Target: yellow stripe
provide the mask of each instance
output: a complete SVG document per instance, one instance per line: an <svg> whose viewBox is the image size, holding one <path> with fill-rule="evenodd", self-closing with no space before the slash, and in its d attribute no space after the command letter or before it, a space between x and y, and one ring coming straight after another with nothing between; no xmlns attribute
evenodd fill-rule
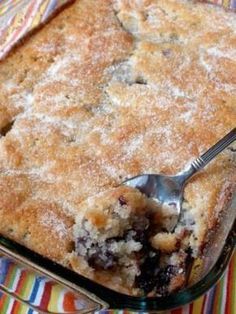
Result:
<svg viewBox="0 0 236 314"><path fill-rule="evenodd" d="M204 296L202 296L193 303L193 309L192 314L201 314L202 309L204 300Z"/></svg>
<svg viewBox="0 0 236 314"><path fill-rule="evenodd" d="M60 285L56 284L57 285L53 285L51 293L50 301L48 307L47 311L48 310L50 312L58 312L58 302L55 302L57 299L58 301L61 296L61 293L63 288Z"/></svg>
<svg viewBox="0 0 236 314"><path fill-rule="evenodd" d="M236 251L231 261L230 267L232 268L232 277L228 280L232 280L232 291L229 292L230 304L232 312L232 314L235 308L236 310Z"/></svg>
<svg viewBox="0 0 236 314"><path fill-rule="evenodd" d="M22 22L24 18L25 14L24 12L21 12L15 16L14 23L10 26L9 31L10 35L14 29L19 28L22 24Z"/></svg>
<svg viewBox="0 0 236 314"><path fill-rule="evenodd" d="M39 10L36 15L35 15L31 26L32 28L38 25L41 21L43 13L45 12L49 3L49 1L44 1L40 6Z"/></svg>
<svg viewBox="0 0 236 314"><path fill-rule="evenodd" d="M44 1L41 5L40 10L40 14L42 14L42 16L45 12L50 2L50 0L46 0L48 1Z"/></svg>
<svg viewBox="0 0 236 314"><path fill-rule="evenodd" d="M21 304L18 310L19 313L17 314L28 314L29 310L29 307L22 303Z"/></svg>
<svg viewBox="0 0 236 314"><path fill-rule="evenodd" d="M1 7L0 10L0 16L5 14L5 12L9 9L7 7L3 8L5 7Z"/></svg>
<svg viewBox="0 0 236 314"><path fill-rule="evenodd" d="M223 2L223 6L227 8L231 7L230 6L230 1L228 0L224 0Z"/></svg>

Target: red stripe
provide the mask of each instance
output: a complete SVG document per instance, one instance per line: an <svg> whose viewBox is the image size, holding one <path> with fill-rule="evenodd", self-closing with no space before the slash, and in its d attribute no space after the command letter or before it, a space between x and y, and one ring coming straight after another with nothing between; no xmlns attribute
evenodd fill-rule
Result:
<svg viewBox="0 0 236 314"><path fill-rule="evenodd" d="M15 292L18 293L21 291L24 286L25 282L25 280L27 276L26 270L22 270L21 273L19 280L17 284L17 286Z"/></svg>
<svg viewBox="0 0 236 314"><path fill-rule="evenodd" d="M15 290L16 295L20 293L21 289L24 287L26 275L26 271L22 269L20 277L18 281L17 286ZM19 312L20 303L19 302L15 300L12 307L11 314L18 314Z"/></svg>
<svg viewBox="0 0 236 314"><path fill-rule="evenodd" d="M43 293L39 308L43 310L47 310L49 302L50 302L52 288L54 284L53 282L46 282Z"/></svg>
<svg viewBox="0 0 236 314"><path fill-rule="evenodd" d="M207 296L205 293L202 305L201 314L204 314L204 312L206 301Z"/></svg>
<svg viewBox="0 0 236 314"><path fill-rule="evenodd" d="M193 304L192 302L189 306L189 314L192 314L193 310Z"/></svg>
<svg viewBox="0 0 236 314"><path fill-rule="evenodd" d="M172 309L171 314L182 314L182 309L180 308L178 309L173 310Z"/></svg>
<svg viewBox="0 0 236 314"><path fill-rule="evenodd" d="M225 309L225 313L223 314L232 314L231 309L231 298L233 283L232 277L233 273L233 267L235 267L234 263L230 263L230 264L228 268L227 285L227 295Z"/></svg>
<svg viewBox="0 0 236 314"><path fill-rule="evenodd" d="M18 314L19 312L20 307L21 303L20 305L19 301L15 300L12 307L11 312L11 314Z"/></svg>

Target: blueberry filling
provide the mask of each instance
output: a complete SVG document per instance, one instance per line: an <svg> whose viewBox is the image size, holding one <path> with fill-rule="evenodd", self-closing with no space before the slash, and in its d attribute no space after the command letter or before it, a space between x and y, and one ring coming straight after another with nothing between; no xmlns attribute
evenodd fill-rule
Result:
<svg viewBox="0 0 236 314"><path fill-rule="evenodd" d="M77 250L79 253L81 248L86 249L86 253L84 254L83 254L89 265L91 267L97 270L106 270L111 269L117 266L118 257L114 254L113 255L112 249L111 247L115 240L115 238L109 239L104 242L105 243L100 244L96 243L92 243L92 242L91 238L87 237L81 237L77 239Z"/></svg>
<svg viewBox="0 0 236 314"><path fill-rule="evenodd" d="M89 236L79 237L77 240L77 251L79 254L84 256L90 266L97 270L104 270L113 269L118 266L119 258L119 254L114 252L113 248L115 244L127 243L129 241L133 241L141 243L143 247L146 247L148 240L147 233L149 229L149 220L144 217L135 217L131 228L125 231L123 235L119 237L115 237L107 239L103 242L99 243L93 241ZM125 202L122 198L119 202Z"/></svg>
<svg viewBox="0 0 236 314"><path fill-rule="evenodd" d="M145 293L147 293L151 291L155 288L156 284L156 282L155 278L159 271L158 264L159 266L160 259L160 255L158 251L154 252L155 251L150 251L148 255L143 260L143 262L140 267L140 275L136 277L135 284L138 288L142 289Z"/></svg>
<svg viewBox="0 0 236 314"><path fill-rule="evenodd" d="M178 272L177 266L169 265L165 265L161 262L163 255L160 250L155 250L151 245L149 240L155 230L155 227L149 225L151 220L143 216L140 217L133 217L133 221L130 228L124 232L122 236L110 238L98 243L93 241L89 236L81 237L77 239L77 252L84 257L90 267L96 270L105 270L116 271L126 266L122 262L124 252L120 253L119 250L114 250L115 247L126 244L130 241L141 244L140 249L138 250L126 253L126 257L130 257L137 264L139 271L139 275L135 276L134 287L139 288L145 294L152 292L164 296L169 294L169 285L172 279ZM190 260L191 252L187 252L187 255ZM121 204L124 200L119 200Z"/></svg>
<svg viewBox="0 0 236 314"><path fill-rule="evenodd" d="M113 268L117 266L118 258L118 257L113 254L113 252L109 249L109 245L107 242L106 245L102 247L94 246L92 247L95 248L96 252L92 254L88 257L88 262L89 266L97 270L108 270Z"/></svg>
<svg viewBox="0 0 236 314"><path fill-rule="evenodd" d="M148 256L140 267L141 273L140 275L136 277L136 286L144 291L145 295L153 291L163 296L169 294L168 287L172 277L176 274L177 270L176 266L169 265L160 269L160 254L156 251L153 256Z"/></svg>
<svg viewBox="0 0 236 314"><path fill-rule="evenodd" d="M163 267L160 266L161 254L160 250L154 250L148 241L148 237L146 234L146 244L142 250L142 258L140 261L140 275L136 277L135 283L136 287L142 290L146 295L150 292L154 291L158 294L163 295L168 295L168 286L172 277L176 274L177 270L175 266L170 265Z"/></svg>

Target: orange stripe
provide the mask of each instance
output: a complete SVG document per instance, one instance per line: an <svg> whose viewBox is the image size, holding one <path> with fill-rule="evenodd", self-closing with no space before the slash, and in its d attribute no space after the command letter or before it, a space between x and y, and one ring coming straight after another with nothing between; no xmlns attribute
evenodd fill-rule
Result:
<svg viewBox="0 0 236 314"><path fill-rule="evenodd" d="M76 310L75 307L75 301L76 299L73 293L69 291L65 293L63 303L63 308L65 312L68 311Z"/></svg>
<svg viewBox="0 0 236 314"><path fill-rule="evenodd" d="M20 307L21 305L19 301L15 300L12 307L11 312L11 314L19 314Z"/></svg>
<svg viewBox="0 0 236 314"><path fill-rule="evenodd" d="M11 276L12 278L12 272L15 266L13 263L10 263L7 271L7 275L4 282L4 285L7 286L9 285L12 279Z"/></svg>

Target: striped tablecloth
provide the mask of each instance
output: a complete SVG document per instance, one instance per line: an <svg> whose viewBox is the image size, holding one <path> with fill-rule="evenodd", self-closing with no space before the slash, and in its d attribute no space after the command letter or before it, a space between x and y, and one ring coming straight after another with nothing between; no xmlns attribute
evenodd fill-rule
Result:
<svg viewBox="0 0 236 314"><path fill-rule="evenodd" d="M10 287L11 292L16 292L19 296L29 300L31 304L45 312L59 313L72 312L72 311L76 312L82 308L81 302L73 293L44 277L38 276L36 277L34 273L23 268L21 270L6 258L0 258L0 285L5 285ZM207 294L201 297L194 302L182 308L176 309L164 314L236 314L236 253L235 253L223 277L216 286L211 289ZM25 314L38 313L38 312L21 303L13 298L1 293L0 294L0 314ZM126 311L118 311L100 311L99 314L116 313L133 313Z"/></svg>
<svg viewBox="0 0 236 314"><path fill-rule="evenodd" d="M58 10L63 6L68 3L73 2L73 0L0 0L0 59L6 56L6 55L18 41L28 33L34 29L40 24L48 20L53 13Z"/></svg>

